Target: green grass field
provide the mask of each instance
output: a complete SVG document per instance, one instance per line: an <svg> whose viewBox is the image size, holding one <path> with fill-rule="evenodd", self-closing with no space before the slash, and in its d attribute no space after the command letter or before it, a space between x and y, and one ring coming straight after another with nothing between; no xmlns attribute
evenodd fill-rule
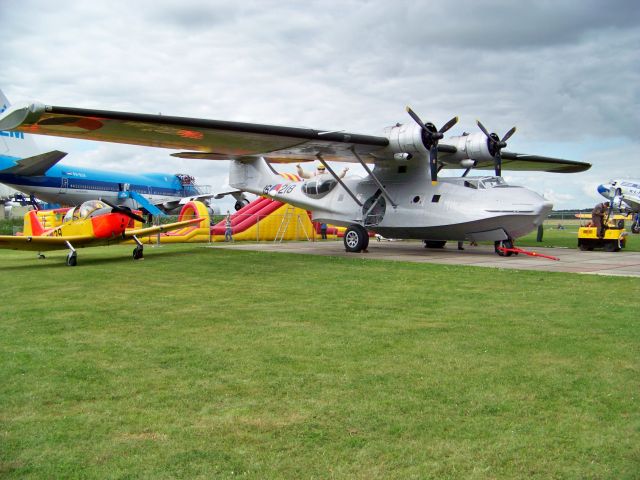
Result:
<svg viewBox="0 0 640 480"><path fill-rule="evenodd" d="M395 478L399 479L574 478L640 478L640 322L638 318L639 279L391 262L222 250L198 245L167 245L157 249L147 247L145 261L131 261L131 245L80 250L78 267L64 266L65 252L49 253L46 260L36 260L33 252L0 251L0 478L190 478Z"/></svg>

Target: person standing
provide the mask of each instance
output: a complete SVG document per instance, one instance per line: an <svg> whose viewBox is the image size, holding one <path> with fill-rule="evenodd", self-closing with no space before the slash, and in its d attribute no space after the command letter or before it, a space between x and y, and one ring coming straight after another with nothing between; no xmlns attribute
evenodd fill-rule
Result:
<svg viewBox="0 0 640 480"><path fill-rule="evenodd" d="M225 242L229 241L231 242L233 241L232 232L232 227L231 216L229 211L228 210L226 215L225 222Z"/></svg>
<svg viewBox="0 0 640 480"><path fill-rule="evenodd" d="M597 228L597 235L599 238L603 238L604 232L604 218L608 211L609 207L609 202L602 202L604 203L597 204L592 211L592 222L593 226Z"/></svg>
<svg viewBox="0 0 640 480"><path fill-rule="evenodd" d="M321 223L320 227L321 237L322 239L326 240L327 238L327 224L325 223Z"/></svg>

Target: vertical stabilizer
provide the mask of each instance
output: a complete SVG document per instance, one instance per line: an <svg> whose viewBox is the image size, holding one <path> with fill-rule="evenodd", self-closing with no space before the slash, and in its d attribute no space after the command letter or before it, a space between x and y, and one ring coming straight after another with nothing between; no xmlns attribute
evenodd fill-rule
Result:
<svg viewBox="0 0 640 480"><path fill-rule="evenodd" d="M31 210L24 215L24 221L23 236L41 236L45 230L44 229L38 217L36 210Z"/></svg>
<svg viewBox="0 0 640 480"><path fill-rule="evenodd" d="M281 183L282 179L261 156L253 158L244 158L240 160L233 160L230 167L229 178L229 185L240 190L260 195L265 184L272 182Z"/></svg>
<svg viewBox="0 0 640 480"><path fill-rule="evenodd" d="M0 131L0 155L8 156L16 158L25 158L34 156L40 153L31 135L15 131ZM0 113L7 109L10 105L9 101L0 89Z"/></svg>

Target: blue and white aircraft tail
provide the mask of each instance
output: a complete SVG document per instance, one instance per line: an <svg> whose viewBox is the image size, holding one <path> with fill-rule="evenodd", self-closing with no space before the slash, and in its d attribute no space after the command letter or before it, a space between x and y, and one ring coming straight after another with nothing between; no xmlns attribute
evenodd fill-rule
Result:
<svg viewBox="0 0 640 480"><path fill-rule="evenodd" d="M86 201L99 198L132 208L142 208L153 214L174 213L189 201L198 200L208 203L214 195L205 187L197 185L193 176L182 174L154 173L134 174L69 166L58 163L68 154L57 150L43 153L38 147L30 134L16 131L0 131L0 182L28 196L34 197L46 202L67 205L78 205ZM236 198L236 210L249 202L241 191L229 191L215 196L230 194ZM11 105L5 95L0 90L0 113Z"/></svg>

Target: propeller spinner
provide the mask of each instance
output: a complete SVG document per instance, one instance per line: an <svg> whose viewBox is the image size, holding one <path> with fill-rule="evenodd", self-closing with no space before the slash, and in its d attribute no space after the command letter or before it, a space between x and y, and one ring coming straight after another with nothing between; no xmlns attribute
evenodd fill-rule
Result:
<svg viewBox="0 0 640 480"><path fill-rule="evenodd" d="M506 141L517 131L515 126L506 133L501 140L496 133L489 133L487 130L479 120L477 121L478 126L487 137L487 145L490 153L494 159L495 176L501 176L501 168L502 164L501 149L507 146Z"/></svg>
<svg viewBox="0 0 640 480"><path fill-rule="evenodd" d="M430 171L432 183L437 183L438 165L437 154L438 150L437 146L440 139L444 138L444 134L459 121L457 116L451 119L438 130L433 123L429 123L425 124L411 108L407 106L406 111L417 124L421 126L423 134L422 135L423 144L429 149L429 157Z"/></svg>

